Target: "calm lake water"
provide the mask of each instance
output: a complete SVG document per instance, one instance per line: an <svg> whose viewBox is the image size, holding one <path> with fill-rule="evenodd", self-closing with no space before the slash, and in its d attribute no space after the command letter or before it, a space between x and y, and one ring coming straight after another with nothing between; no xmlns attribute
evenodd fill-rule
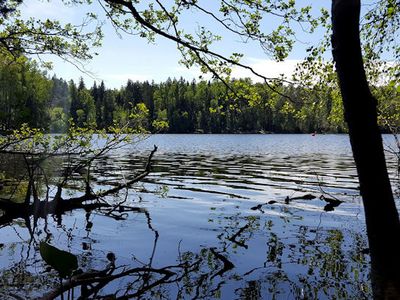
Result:
<svg viewBox="0 0 400 300"><path fill-rule="evenodd" d="M83 271L103 269L109 262L106 257L109 252L115 253L115 264L120 270L145 266L160 270L166 268L175 272L168 279L157 282L161 273L147 274L137 273L117 278L100 289L96 297L111 295L121 297L142 290L141 298L146 299L361 299L373 297L369 280L369 257L367 249L363 210L361 206L355 169L347 135L154 135L137 145L115 151L95 164L92 175L97 190L105 189L129 179L142 169L154 144L159 146L153 160L153 172L130 190L103 200L116 203L122 201L138 209L132 212L119 211L111 214L96 210L88 212L82 209L65 214L57 223L54 217L39 219L31 235L26 220L18 219L1 227L0 260L0 299L39 298L55 288L57 283L54 272L45 266L38 251L38 242L46 238L52 245L75 254ZM345 201L333 209L326 209L327 202L320 199L321 196ZM396 159L388 154L388 162L394 183L396 178ZM317 197L311 200L301 199L307 193ZM385 143L393 144L389 136L385 136ZM72 196L75 190L71 187L69 192ZM146 288L154 281L154 287Z"/></svg>

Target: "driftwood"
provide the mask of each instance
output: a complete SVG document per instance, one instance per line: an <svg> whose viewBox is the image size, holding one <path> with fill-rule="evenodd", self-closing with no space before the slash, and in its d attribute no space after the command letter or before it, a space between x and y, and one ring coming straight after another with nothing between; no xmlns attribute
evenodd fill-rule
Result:
<svg viewBox="0 0 400 300"><path fill-rule="evenodd" d="M298 200L308 200L319 199L328 203L323 208L324 211L333 211L335 207L338 207L343 201L336 198L332 198L326 197L323 194L318 197L312 194L305 194L305 195L293 197L286 196L283 203L285 204L289 204L293 201ZM277 203L278 203L278 201L272 200L265 203L259 204L250 208L252 210L262 210L262 207L266 205L271 205Z"/></svg>

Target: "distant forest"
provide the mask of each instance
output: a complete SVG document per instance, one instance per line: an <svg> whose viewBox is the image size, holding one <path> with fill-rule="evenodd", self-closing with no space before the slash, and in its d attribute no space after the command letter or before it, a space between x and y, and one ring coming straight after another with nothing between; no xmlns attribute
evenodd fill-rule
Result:
<svg viewBox="0 0 400 300"><path fill-rule="evenodd" d="M142 82L127 80L127 84L119 89L108 89L103 82L87 86L83 79L79 82L69 81L54 76L50 78L32 61L23 58L17 63L4 65L0 65L0 131L5 132L18 128L25 123L32 127L44 129L49 132L65 132L71 119L79 127L89 126L104 130L113 125L123 126L130 117L140 115L140 126L150 132L181 133L299 133L320 132L339 133L346 132L338 89L328 88L324 91L313 92L302 87L291 85L281 85L278 91L273 91L260 83L252 83L250 79L232 80L230 83L236 92L234 93L219 81L188 81L184 79L169 79L163 83ZM374 89L381 97L380 103L381 111L385 110L385 120L391 120L391 125L399 121L398 92L394 94L392 87L380 87Z"/></svg>

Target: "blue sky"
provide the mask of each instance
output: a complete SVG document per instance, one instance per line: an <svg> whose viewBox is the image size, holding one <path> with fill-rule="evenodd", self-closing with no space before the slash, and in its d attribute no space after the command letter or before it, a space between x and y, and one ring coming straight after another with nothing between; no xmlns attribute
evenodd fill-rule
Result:
<svg viewBox="0 0 400 300"><path fill-rule="evenodd" d="M81 72L74 66L55 57L44 57L54 62L54 69L50 73L55 73L66 80L73 79L77 81L81 75L89 86L94 80L99 81L104 80L107 87L118 88L126 83L128 79L141 81L146 80L158 82L163 81L170 77L182 77L188 79L197 78L201 74L197 68L187 69L178 63L180 56L174 43L159 37L154 44L150 44L144 39L134 36L128 36L123 34L121 39L115 32L108 20L104 26L105 37L102 49L95 49L100 54L85 64L85 69L92 73L93 78ZM310 44L315 42L318 38L318 33L313 36L302 37L302 41L285 63L277 63L268 58L257 44L242 44L236 36L225 36L222 42L218 42L215 46L218 51L224 51L231 50L245 53L244 63L249 65L262 74L269 77L275 77L282 73L289 74L293 71L295 65L304 55L304 49ZM89 7L85 6L67 7L57 0L49 1L25 1L21 9L25 17L34 17L43 19L50 18L58 19L64 22L80 23L84 17L86 12L93 10L102 14L96 1ZM203 18L196 19L196 14L181 21L185 27L206 22ZM234 69L233 77L241 77L250 76L244 70ZM319 1L318 5L330 4L329 0ZM305 0L300 1L306 3Z"/></svg>

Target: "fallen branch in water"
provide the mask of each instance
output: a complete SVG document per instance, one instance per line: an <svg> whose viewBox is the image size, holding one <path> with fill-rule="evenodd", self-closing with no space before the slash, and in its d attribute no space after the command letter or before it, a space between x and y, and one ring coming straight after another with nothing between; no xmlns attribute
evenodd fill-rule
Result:
<svg viewBox="0 0 400 300"><path fill-rule="evenodd" d="M132 179L123 184L117 185L119 186L97 193L93 193L91 187L90 189L86 188L84 196L74 197L66 199L62 199L62 187L59 185L57 192L51 201L46 200L22 203L18 203L5 199L0 199L0 209L4 211L4 213L0 218L0 226L3 226L11 222L15 219L20 217L25 219L32 215L43 218L50 214L61 215L66 212L76 209L83 209L87 210L100 209L110 209L115 210L116 206L125 212L130 211L141 212L141 208L136 208L128 206L110 204L104 201L99 201L104 197L115 194L122 190L130 187L135 183L139 182L149 174L151 170L151 164L154 153L158 150L155 145L148 158L144 170ZM27 195L32 191L27 191ZM90 203L86 202L93 201Z"/></svg>
<svg viewBox="0 0 400 300"><path fill-rule="evenodd" d="M286 196L285 201L284 199L284 204L290 204L291 201L298 200L308 200L319 199L328 203L323 208L324 211L333 211L335 207L338 207L341 203L345 202L335 197L331 198L321 195L318 197L312 194L306 194L301 196L293 197ZM252 210L261 210L262 212L262 207L265 205L278 203L278 201L272 200L266 203L259 204L250 208Z"/></svg>
<svg viewBox="0 0 400 300"><path fill-rule="evenodd" d="M154 155L154 153L158 150L157 146L154 146L154 147L149 156L144 170L143 172L131 180L114 188L108 190L97 194L95 195L99 198L107 196L116 193L122 189L129 187L135 183L140 181L144 178L150 173L151 167L151 161Z"/></svg>

